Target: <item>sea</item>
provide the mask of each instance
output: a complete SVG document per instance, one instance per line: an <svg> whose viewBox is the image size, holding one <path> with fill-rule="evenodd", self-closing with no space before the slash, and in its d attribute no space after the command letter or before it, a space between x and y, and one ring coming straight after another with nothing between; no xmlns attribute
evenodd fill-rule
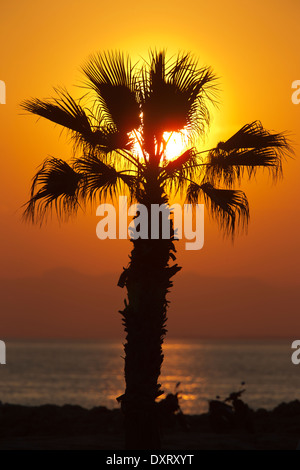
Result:
<svg viewBox="0 0 300 470"><path fill-rule="evenodd" d="M254 409L262 408L272 409L282 402L288 402L300 398L300 365L294 365L291 360L291 341L287 339L277 340L170 340L165 341L163 350L165 356L160 380L165 394L179 391L181 410L187 414L198 414L207 412L209 400L214 399L217 395L224 399L232 392L245 388L244 401ZM72 341L68 340L6 340L6 365L0 365L0 402L5 403L31 405L54 404L58 405L73 404L88 408L99 406L105 406L111 409L120 407L115 399L124 392L124 354L121 340Z"/></svg>

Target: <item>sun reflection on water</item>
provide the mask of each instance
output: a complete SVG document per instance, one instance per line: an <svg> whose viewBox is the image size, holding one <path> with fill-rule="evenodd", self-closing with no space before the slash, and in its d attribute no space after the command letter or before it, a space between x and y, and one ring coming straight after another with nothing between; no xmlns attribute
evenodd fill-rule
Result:
<svg viewBox="0 0 300 470"><path fill-rule="evenodd" d="M254 408L273 408L281 402L299 399L300 376L294 372L295 368L291 361L287 365L286 358L290 353L290 345L286 341L198 340L168 340L163 347L165 357L160 381L165 394L179 392L180 406L185 414L198 414L208 411L208 401L219 395L224 399L230 393L240 388L241 380L246 382L245 401ZM75 404L88 408L96 406L119 407L116 398L124 393L123 350L121 343L100 340L88 342L58 340L37 342L31 341L7 341L10 353L10 363L2 370L3 378L0 384L1 401L5 402L29 405L39 405L47 403L53 403L58 405ZM178 381L180 385L176 388Z"/></svg>

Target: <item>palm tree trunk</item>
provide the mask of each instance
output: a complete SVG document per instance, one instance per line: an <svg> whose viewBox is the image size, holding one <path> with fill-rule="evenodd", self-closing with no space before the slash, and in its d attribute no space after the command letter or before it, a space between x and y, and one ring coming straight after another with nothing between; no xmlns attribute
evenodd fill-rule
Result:
<svg viewBox="0 0 300 470"><path fill-rule="evenodd" d="M125 309L121 312L126 333L125 356L125 375L126 389L122 399L122 407L125 417L125 443L126 449L160 449L161 445L160 440L156 400L162 393L161 386L158 381L163 360L162 346L164 337L166 333L166 314L168 302L165 297L173 283L169 280L180 268L176 265L169 267L169 258L175 259L172 226L170 239L147 240L139 239L133 241L134 247L131 253L129 266L121 276L119 285L126 285L129 302L125 301Z"/></svg>

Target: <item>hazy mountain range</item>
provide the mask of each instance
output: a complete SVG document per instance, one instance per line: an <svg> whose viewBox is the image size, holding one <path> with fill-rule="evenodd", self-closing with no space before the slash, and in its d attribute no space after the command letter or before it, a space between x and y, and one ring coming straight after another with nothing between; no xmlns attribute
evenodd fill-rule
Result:
<svg viewBox="0 0 300 470"><path fill-rule="evenodd" d="M20 337L32 338L37 337L95 338L100 337L124 337L118 310L122 309L126 291L117 286L118 274L108 274L91 277L64 267L47 272L43 276L14 279L0 279L1 338ZM168 313L168 323L169 337L288 337L295 338L300 331L299 300L299 286L295 285L287 287L272 286L252 278L201 277L190 272L182 271L174 277L174 286L169 298L171 302Z"/></svg>

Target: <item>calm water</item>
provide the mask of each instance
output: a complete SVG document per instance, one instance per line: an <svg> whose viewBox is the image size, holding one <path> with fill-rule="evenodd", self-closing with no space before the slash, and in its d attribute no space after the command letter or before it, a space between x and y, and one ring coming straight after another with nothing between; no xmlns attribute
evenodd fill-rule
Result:
<svg viewBox="0 0 300 470"><path fill-rule="evenodd" d="M238 389L241 381L245 380L247 391L244 399L254 408L264 407L269 409L284 401L290 401L300 397L300 365L296 366L291 363L291 340L273 341L211 341L205 340L181 341L169 340L164 347L165 357L161 380L165 392L173 392L176 382L181 382L181 406L185 413L198 413L207 411L207 402L218 394L225 398L229 392ZM124 387L122 349L121 341L69 342L71 341L7 341L7 365L0 365L0 401L28 405L38 405L48 403L62 405L67 403L76 404L89 408L101 405L114 408L118 406L115 398L123 393Z"/></svg>

